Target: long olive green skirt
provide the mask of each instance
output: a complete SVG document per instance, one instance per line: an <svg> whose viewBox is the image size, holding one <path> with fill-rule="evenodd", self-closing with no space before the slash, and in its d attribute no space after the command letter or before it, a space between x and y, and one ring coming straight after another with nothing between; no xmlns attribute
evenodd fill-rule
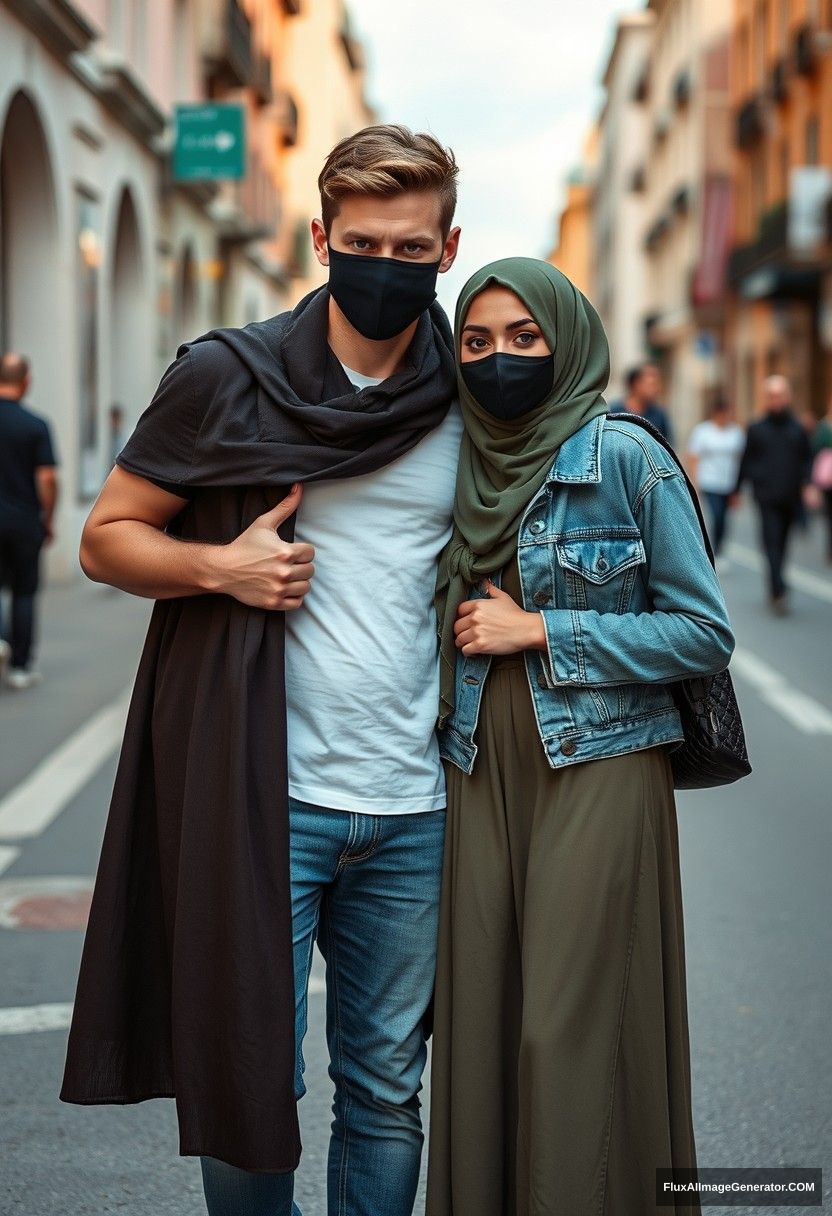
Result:
<svg viewBox="0 0 832 1216"><path fill-rule="evenodd" d="M644 1216L674 1211L655 1204L656 1167L694 1167L682 911L675 804L666 749L656 748L553 770L543 755L522 660L494 665L484 692L478 732L479 754L471 777L447 765L449 799L435 1007L427 1216ZM677 1213L699 1213L698 1203L687 1200L674 1208Z"/></svg>

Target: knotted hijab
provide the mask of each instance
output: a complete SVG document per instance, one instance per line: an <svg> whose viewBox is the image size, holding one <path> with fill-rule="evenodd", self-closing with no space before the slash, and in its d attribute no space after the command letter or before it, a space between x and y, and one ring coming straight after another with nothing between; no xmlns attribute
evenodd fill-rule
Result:
<svg viewBox="0 0 832 1216"><path fill-rule="evenodd" d="M439 723L444 724L454 707L454 676L457 652L453 624L472 583L503 568L516 553L519 525L525 509L542 486L560 445L596 416L608 410L603 395L609 376L609 352L605 332L595 309L570 280L548 262L518 256L487 264L467 281L458 300L455 319L455 351L459 361L462 331L472 300L488 286L499 285L516 293L540 328L555 358L552 390L536 408L510 423L495 418L479 405L458 373L458 391L465 426L457 481L453 534L440 559L436 596L441 654Z"/></svg>

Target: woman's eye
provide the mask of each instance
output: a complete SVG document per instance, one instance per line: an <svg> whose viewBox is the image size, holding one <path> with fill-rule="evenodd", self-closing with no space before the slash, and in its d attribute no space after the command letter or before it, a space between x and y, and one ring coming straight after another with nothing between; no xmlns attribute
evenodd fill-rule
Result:
<svg viewBox="0 0 832 1216"><path fill-rule="evenodd" d="M538 335L527 331L517 335L516 341L521 345L526 346L533 344L534 342L538 340Z"/></svg>
<svg viewBox="0 0 832 1216"><path fill-rule="evenodd" d="M475 336L468 339L467 338L466 345L470 351L478 353L482 351L487 347L487 343L484 338Z"/></svg>

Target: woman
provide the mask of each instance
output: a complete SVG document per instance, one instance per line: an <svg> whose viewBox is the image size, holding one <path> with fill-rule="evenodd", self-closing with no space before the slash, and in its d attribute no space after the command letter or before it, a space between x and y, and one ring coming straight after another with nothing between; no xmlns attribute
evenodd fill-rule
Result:
<svg viewBox="0 0 832 1216"><path fill-rule="evenodd" d="M442 558L437 595L442 653L441 747L447 763L449 800L435 1013L428 1216L641 1216L655 1210L655 1168L694 1166L682 918L675 812L668 750L683 734L666 682L725 668L734 643L717 580L709 564L688 490L673 458L636 421L606 414L607 342L596 312L568 280L548 263L513 257L483 268L463 288L455 317L460 396L465 424L452 539ZM688 1198L676 1211L699 1211Z"/></svg>
<svg viewBox="0 0 832 1216"><path fill-rule="evenodd" d="M826 414L818 423L812 435L812 447L814 455L812 474L813 485L820 494L827 522L827 561L832 562L832 397L830 399Z"/></svg>
<svg viewBox="0 0 832 1216"><path fill-rule="evenodd" d="M711 518L711 539L714 552L717 556L721 553L727 530L728 513L736 488L740 464L745 447L745 433L742 427L734 421L729 404L723 399L717 399L711 410L710 417L694 426L688 444L688 460L691 479L707 504Z"/></svg>

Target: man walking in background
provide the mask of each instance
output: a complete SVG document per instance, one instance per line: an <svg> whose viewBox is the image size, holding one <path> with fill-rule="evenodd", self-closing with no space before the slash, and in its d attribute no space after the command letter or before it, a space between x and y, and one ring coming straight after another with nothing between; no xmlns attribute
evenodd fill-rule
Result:
<svg viewBox="0 0 832 1216"><path fill-rule="evenodd" d="M20 355L8 353L0 356L0 588L7 586L11 589L11 610L8 629L0 628L0 666L7 686L17 690L27 689L42 678L31 666L35 624L35 597L38 589L40 549L53 538L53 521L58 489L52 440L48 423L22 404L30 384L29 362Z"/></svg>
<svg viewBox="0 0 832 1216"><path fill-rule="evenodd" d="M673 443L672 430L667 411L657 402L661 392L661 378L657 366L652 363L646 363L630 369L626 377L627 392L624 399L612 404L610 408L612 412L627 412L644 418L659 430L668 442Z"/></svg>
<svg viewBox="0 0 832 1216"><path fill-rule="evenodd" d="M768 568L770 606L777 616L787 612L787 589L783 573L789 537L798 513L804 487L809 483L811 472L811 446L805 430L791 408L791 392L788 380L783 375L771 375L764 381L764 415L749 427L746 447L738 476L737 489L746 481L750 481L760 517L760 537Z"/></svg>

